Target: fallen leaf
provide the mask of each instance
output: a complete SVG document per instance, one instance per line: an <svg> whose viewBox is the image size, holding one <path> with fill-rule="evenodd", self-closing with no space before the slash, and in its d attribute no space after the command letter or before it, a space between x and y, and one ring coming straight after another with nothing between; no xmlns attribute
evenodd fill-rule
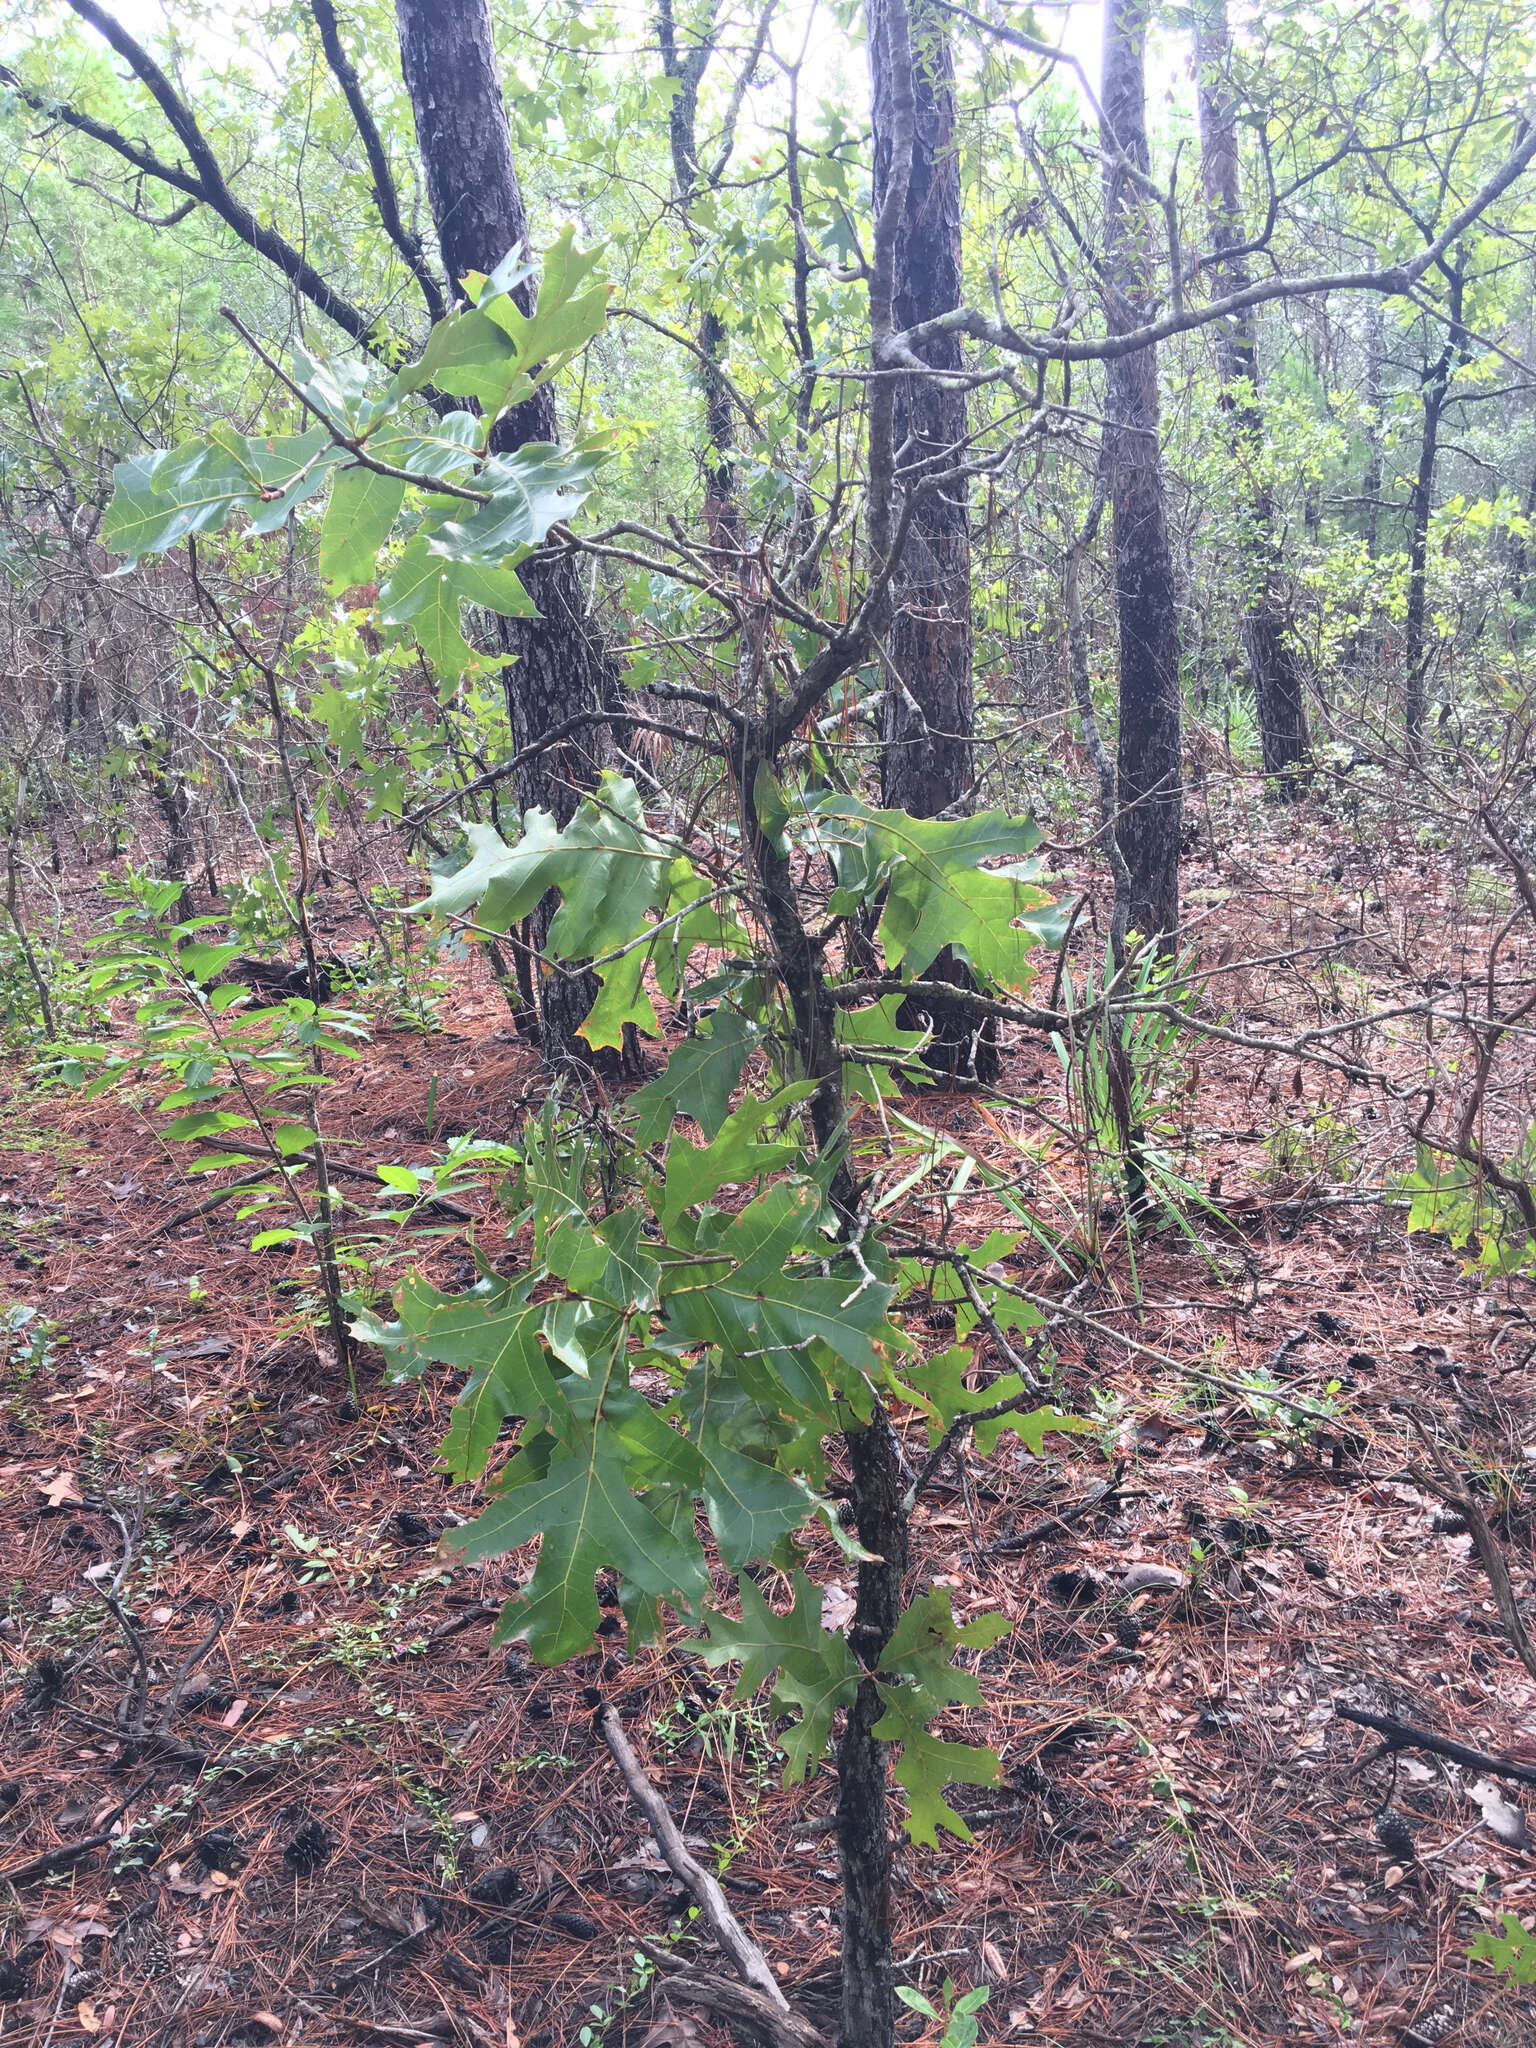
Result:
<svg viewBox="0 0 1536 2048"><path fill-rule="evenodd" d="M1527 1845L1527 1826L1522 1810L1507 1799L1501 1791L1484 1778L1467 1788L1467 1798L1480 1808L1484 1824L1499 1841L1518 1849Z"/></svg>
<svg viewBox="0 0 1536 2048"><path fill-rule="evenodd" d="M249 1705L249 1701L245 1699L236 1699L221 1720L219 1725L224 1728L231 1729L235 1728Z"/></svg>
<svg viewBox="0 0 1536 2048"><path fill-rule="evenodd" d="M842 1631L852 1619L855 1611L855 1600L845 1585L837 1581L831 1581L822 1586L822 1602L821 1625L823 1629L831 1631Z"/></svg>
<svg viewBox="0 0 1536 2048"><path fill-rule="evenodd" d="M95 2035L102 2030L102 2021L98 2015L91 1999L82 1999L76 2010L77 2022L87 2034Z"/></svg>
<svg viewBox="0 0 1536 2048"><path fill-rule="evenodd" d="M83 1504L83 1498L78 1489L75 1476L71 1471L63 1470L50 1480L39 1484L39 1489L51 1507L58 1508L66 1504Z"/></svg>

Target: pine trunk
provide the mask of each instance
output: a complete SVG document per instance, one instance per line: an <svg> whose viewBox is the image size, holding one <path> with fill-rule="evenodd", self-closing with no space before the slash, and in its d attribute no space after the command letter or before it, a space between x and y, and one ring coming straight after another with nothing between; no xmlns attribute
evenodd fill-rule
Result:
<svg viewBox="0 0 1536 2048"><path fill-rule="evenodd" d="M1137 930L1169 947L1177 935L1179 862L1182 815L1180 668L1173 571L1160 452L1160 411L1156 350L1141 346L1109 361L1106 430L1115 549L1120 686L1117 835L1131 881L1130 921ZM1144 48L1150 0L1106 0L1102 84L1106 161L1106 250L1110 284L1110 333L1125 334L1140 325L1150 295L1153 216L1118 157L1147 174L1150 163L1145 121Z"/></svg>
<svg viewBox="0 0 1536 2048"><path fill-rule="evenodd" d="M923 818L972 809L975 783L969 506L966 479L957 478L925 493L916 504L897 578L888 633L881 766L883 803ZM911 168L896 251L893 305L896 327L906 329L963 303L963 256L955 84L946 15L930 0L909 0L916 116ZM916 375L898 380L894 396L893 440L901 472L941 471L962 460L967 430L966 393ZM994 1028L980 1031L964 1017L923 1005L934 1034L927 1064L952 1078L994 1080L999 1069ZM877 211L890 181L893 83L886 58L886 0L870 0L869 29L874 135L874 201ZM938 372L964 369L963 342L957 334L925 343L922 356ZM947 951L933 963L934 979L968 983L965 967ZM907 1004L901 1020L908 1028L921 1021L918 1004Z"/></svg>
<svg viewBox="0 0 1536 2048"><path fill-rule="evenodd" d="M1272 494L1262 477L1263 441L1257 323L1250 309L1220 329L1218 342L1222 397L1238 471L1251 479L1242 513L1242 551L1246 587L1243 638L1259 727L1264 770L1284 796L1298 794L1297 765L1304 760L1309 747L1302 674L1286 628L1284 589ZM1251 280L1245 255L1235 102L1230 81L1231 43L1225 0L1206 0L1197 15L1195 41L1203 186L1213 254L1213 289L1219 294L1243 289Z"/></svg>
<svg viewBox="0 0 1536 2048"><path fill-rule="evenodd" d="M396 0L403 77L410 98L430 204L450 289L457 292L467 271L489 272L510 251L528 245L528 223L515 166L495 56L488 0ZM606 708L617 686L609 658L587 609L574 561L557 551L541 550L520 572L539 617L498 622L499 645L516 658L507 685L513 750L521 753L559 723ZM596 780L605 729L596 723L518 770L516 788L521 808L544 807L563 825ZM546 1065L639 1067L632 1041L621 1058L594 1055L575 1031L598 991L594 975L558 970L539 979L540 1039ZM553 386L546 385L499 423L491 445L497 453L559 438ZM530 942L539 950L555 905L547 900L530 922ZM530 279L512 295L523 312L531 312L536 294Z"/></svg>
<svg viewBox="0 0 1536 2048"><path fill-rule="evenodd" d="M1453 375L1468 359L1471 341L1463 320L1464 266L1460 257L1451 269L1446 343L1436 361L1426 372L1421 386L1422 428L1419 462L1410 504L1410 559L1405 630L1405 731L1410 751L1417 752L1427 712L1429 655L1425 645L1428 540L1441 427Z"/></svg>

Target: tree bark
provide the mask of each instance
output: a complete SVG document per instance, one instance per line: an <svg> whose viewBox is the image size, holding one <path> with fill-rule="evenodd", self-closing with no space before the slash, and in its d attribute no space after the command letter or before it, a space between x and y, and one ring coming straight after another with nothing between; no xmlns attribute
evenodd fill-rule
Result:
<svg viewBox="0 0 1536 2048"><path fill-rule="evenodd" d="M1302 674L1286 628L1282 567L1274 533L1275 513L1272 491L1260 473L1264 441L1256 313L1251 308L1217 330L1222 397L1239 478L1249 478L1241 519L1241 549L1245 586L1243 638L1259 727L1264 771L1287 798L1300 792L1296 768L1309 751ZM1213 290L1220 294L1242 290L1251 282L1249 264L1240 252L1244 238L1236 110L1229 74L1232 48L1225 0L1205 0L1196 15L1195 36L1203 187L1213 254Z"/></svg>
<svg viewBox="0 0 1536 2048"><path fill-rule="evenodd" d="M849 1710L838 1750L837 1834L843 1892L841 2048L892 2048L896 2024L886 1746L872 1731L885 1710L874 1678L865 1677ZM859 1541L877 1561L859 1566L850 1644L867 1669L875 1667L900 1619L908 1546L898 1449L892 1428L878 1401L869 1426L846 1434Z"/></svg>
<svg viewBox="0 0 1536 2048"><path fill-rule="evenodd" d="M1465 257L1461 252L1448 268L1449 290L1446 341L1438 358L1426 371L1421 385L1422 429L1419 462L1410 504L1410 561L1405 632L1405 679L1404 712L1405 731L1410 751L1418 752L1427 708L1427 670L1429 657L1425 647L1428 530L1433 507L1433 494L1441 426L1455 372L1464 365L1470 355L1470 338L1463 320Z"/></svg>
<svg viewBox="0 0 1536 2048"><path fill-rule="evenodd" d="M1169 948L1177 935L1179 858L1182 816L1180 667L1173 573L1159 445L1160 411L1156 348L1144 347L1109 361L1106 406L1115 553L1120 682L1118 839L1131 880L1131 923ZM1152 229L1147 208L1126 165L1146 176L1150 164L1145 117L1144 50L1150 0L1105 0L1102 93L1109 331L1125 334L1143 322L1150 294Z"/></svg>
<svg viewBox="0 0 1536 2048"><path fill-rule="evenodd" d="M709 546L727 556L732 573L742 573L745 529L735 478L733 407L723 372L727 342L727 326L715 304L704 304L699 313L698 343L704 405L705 447L704 525ZM699 245L690 209L701 178L711 191L718 179L702 173L698 160L697 120L699 87L717 46L719 24L713 11L686 52L679 45L671 0L660 0L657 24L664 74L678 86L669 108L669 140L678 205L691 240Z"/></svg>
<svg viewBox="0 0 1536 2048"><path fill-rule="evenodd" d="M959 478L921 496L915 507L892 596L892 613L884 646L886 668L881 769L883 803L924 818L972 809L975 780L969 508L966 480ZM963 250L955 81L946 14L930 0L913 0L909 8L914 109L910 171L895 249L894 324L904 330L949 311L963 302ZM899 472L948 467L961 459L967 431L966 394L933 378L899 377L894 387L892 436ZM896 112L887 33L889 0L870 0L868 41L872 88L875 207L880 208L891 182ZM936 1070L958 1078L995 1080L998 1069L995 1029L978 1034L972 1021L936 1008L926 1011L935 1035L926 1060ZM956 373L964 369L963 338L944 334L919 351L935 371ZM946 950L933 965L933 978L968 984L966 968ZM902 1022L915 1024L917 1004L906 1005Z"/></svg>
<svg viewBox="0 0 1536 2048"><path fill-rule="evenodd" d="M528 226L497 68L488 0L397 0L396 13L403 77L410 98L429 199L450 292L458 296L467 271L489 272L509 251L528 247ZM574 560L557 550L543 549L519 571L539 617L498 621L500 646L516 658L507 683L512 748L521 754L557 724L612 703L618 681L584 599ZM521 808L544 807L563 826L597 778L603 728L595 725L520 766L514 783ZM639 1066L631 1040L623 1056L595 1055L575 1031L598 991L594 975L561 971L539 980L540 1040L546 1065ZM548 383L499 422L491 443L495 453L559 438L553 387ZM547 899L531 921L531 943L540 948L555 906ZM529 279L512 294L521 310L531 313L537 292Z"/></svg>
<svg viewBox="0 0 1536 2048"><path fill-rule="evenodd" d="M1383 475L1385 340L1381 302L1373 297L1366 302L1365 315L1367 445L1362 487L1365 504L1365 537L1368 556L1373 560L1378 556Z"/></svg>

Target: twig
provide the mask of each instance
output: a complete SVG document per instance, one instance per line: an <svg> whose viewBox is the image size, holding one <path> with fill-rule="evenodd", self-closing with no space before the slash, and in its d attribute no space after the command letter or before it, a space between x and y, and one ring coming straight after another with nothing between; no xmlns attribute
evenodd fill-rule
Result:
<svg viewBox="0 0 1536 2048"><path fill-rule="evenodd" d="M1463 1765L1525 1784L1536 1785L1536 1766L1525 1765L1508 1758L1481 1751L1392 1717L1342 1705L1335 1702L1335 1717L1381 1734L1387 1749L1418 1748Z"/></svg>
<svg viewBox="0 0 1536 2048"><path fill-rule="evenodd" d="M824 2039L808 2022L770 2002L766 1995L729 1979L680 1964L675 1955L640 1938L636 1945L660 1969L667 1997L698 2005L748 2035L766 2041L770 2048L827 2048Z"/></svg>
<svg viewBox="0 0 1536 2048"><path fill-rule="evenodd" d="M187 1223L204 1217L228 1200L257 1186L267 1178L266 1171L244 1176L225 1187L217 1190L200 1202L180 1211L157 1225L147 1233L147 1239L136 1240L141 1243L166 1235Z"/></svg>
<svg viewBox="0 0 1536 2048"><path fill-rule="evenodd" d="M1528 1672L1536 1678L1536 1650L1525 1627L1502 1551L1490 1527L1481 1504L1460 1473L1452 1465L1442 1447L1431 1438L1419 1418L1412 1417L1413 1427L1436 1469L1431 1474L1414 1467L1414 1478L1465 1520L1491 1586L1502 1623L1510 1641Z"/></svg>
<svg viewBox="0 0 1536 2048"><path fill-rule="evenodd" d="M613 1708L605 1703L596 1711L596 1726L613 1756L632 1800L648 1821L663 1856L672 1872L694 1897L706 1926L741 1978L782 2015L790 2014L788 2002L763 1954L737 1921L717 1880L700 1865L688 1849L658 1789L648 1780Z"/></svg>
<svg viewBox="0 0 1536 2048"><path fill-rule="evenodd" d="M113 1826L151 1782L146 1779L134 1787L106 1817L103 1827L92 1835L35 1856L26 1862L0 1871L0 1883L16 1886L67 1868L81 1857L114 1841Z"/></svg>
<svg viewBox="0 0 1536 2048"><path fill-rule="evenodd" d="M285 1166L315 1164L314 1153L310 1149L279 1155L267 1148L228 1138L220 1135L219 1150L267 1160L281 1171ZM328 1158L328 1171L334 1176L371 1184L377 1192L385 1192L375 1170ZM433 1196L421 1202L421 1208L437 1211L456 1221L471 1223L478 1221L474 1213L445 1197Z"/></svg>
<svg viewBox="0 0 1536 2048"><path fill-rule="evenodd" d="M155 1732L159 1736L169 1736L170 1724L188 1679L217 1640L232 1611L221 1604L216 1609L213 1625L202 1640L184 1657L171 1683Z"/></svg>
<svg viewBox="0 0 1536 2048"><path fill-rule="evenodd" d="M494 1619L502 1609L496 1603L479 1603L448 1618L420 1640L421 1651L472 1627ZM414 1644L400 1644L393 1653L397 1660L419 1653Z"/></svg>
<svg viewBox="0 0 1536 2048"><path fill-rule="evenodd" d="M1120 1484L1125 1471L1125 1460L1116 1463L1111 1477L1081 1500L1034 1524L1028 1529L986 1546L981 1555L994 1556L1019 1552L1056 1533L1065 1533L1106 1501L1120 1497Z"/></svg>

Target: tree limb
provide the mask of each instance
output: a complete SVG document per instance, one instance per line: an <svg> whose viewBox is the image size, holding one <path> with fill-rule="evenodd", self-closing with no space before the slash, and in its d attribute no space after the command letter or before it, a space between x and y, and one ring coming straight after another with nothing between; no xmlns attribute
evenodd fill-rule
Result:
<svg viewBox="0 0 1536 2048"><path fill-rule="evenodd" d="M448 307L440 284L426 259L420 238L407 228L401 215L396 187L386 151L356 71L341 42L336 14L330 0L310 0L310 10L317 26L328 65L347 102L368 161L376 206L386 233L415 278L433 323L445 317Z"/></svg>
<svg viewBox="0 0 1536 2048"><path fill-rule="evenodd" d="M647 1820L669 1868L694 1897L703 1920L722 1952L729 1958L744 1982L784 2016L790 2013L788 2001L764 1956L735 1918L716 1879L701 1867L689 1850L658 1789L648 1780L612 1706L604 1703L598 1710L594 1720L616 1763L632 1800Z"/></svg>

